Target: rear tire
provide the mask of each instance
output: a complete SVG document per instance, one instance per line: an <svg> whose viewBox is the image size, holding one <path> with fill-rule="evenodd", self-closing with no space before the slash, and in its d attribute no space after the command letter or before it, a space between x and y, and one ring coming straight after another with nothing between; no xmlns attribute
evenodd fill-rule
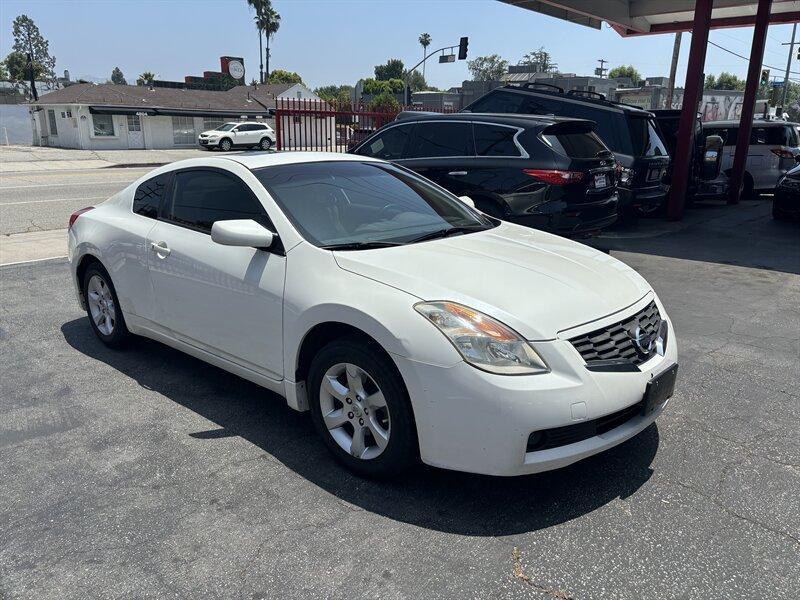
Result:
<svg viewBox="0 0 800 600"><path fill-rule="evenodd" d="M127 328L114 286L106 270L98 263L94 263L87 268L83 276L82 289L87 312L92 329L101 342L112 348L119 348L125 345L130 339L131 335Z"/></svg>
<svg viewBox="0 0 800 600"><path fill-rule="evenodd" d="M266 137L261 140L259 145L260 149L264 151L268 151L271 149L272 145L272 141L270 138Z"/></svg>
<svg viewBox="0 0 800 600"><path fill-rule="evenodd" d="M411 407L404 384L395 367L385 355L358 337L347 337L333 341L322 349L313 359L309 370L308 391L312 419L325 444L337 460L353 472L366 477L387 477L399 474L418 462L418 445L415 424Z"/></svg>

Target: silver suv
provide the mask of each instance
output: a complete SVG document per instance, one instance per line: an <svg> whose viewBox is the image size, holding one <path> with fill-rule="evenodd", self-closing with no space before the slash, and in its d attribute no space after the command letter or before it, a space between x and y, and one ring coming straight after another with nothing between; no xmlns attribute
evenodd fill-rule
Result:
<svg viewBox="0 0 800 600"><path fill-rule="evenodd" d="M800 155L800 126L796 123L755 119L753 123L743 182L743 195L747 196L755 192L774 191L781 176L796 164L796 157ZM722 178L728 176L732 167L739 127L739 121L715 121L703 123L704 135L719 135L723 140Z"/></svg>

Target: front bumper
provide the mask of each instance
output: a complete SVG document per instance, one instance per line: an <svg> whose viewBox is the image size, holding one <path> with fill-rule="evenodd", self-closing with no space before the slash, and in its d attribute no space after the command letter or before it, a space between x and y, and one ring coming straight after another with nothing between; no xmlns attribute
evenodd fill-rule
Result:
<svg viewBox="0 0 800 600"><path fill-rule="evenodd" d="M637 414L622 424L602 434L570 444L536 452L527 452L528 438L533 431L561 427L599 418L632 406L642 400L648 381L677 362L677 346L672 325L659 302L659 310L670 326L670 334L664 356L656 356L640 366L637 372L590 372L568 339L583 332L577 329L565 333L563 338L535 343L536 349L552 369L548 374L515 377L489 374L462 362L448 369L394 356L408 389L414 410L422 460L427 464L448 469L492 475L510 476L534 473L562 467L612 447L632 437L647 427L661 414L668 401L647 416ZM591 324L590 328L610 323L639 310L654 298L649 295L625 311Z"/></svg>

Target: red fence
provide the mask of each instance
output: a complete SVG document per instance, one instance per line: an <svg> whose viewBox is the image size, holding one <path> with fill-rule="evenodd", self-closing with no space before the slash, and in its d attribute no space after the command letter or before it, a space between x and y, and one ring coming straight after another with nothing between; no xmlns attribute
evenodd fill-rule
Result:
<svg viewBox="0 0 800 600"><path fill-rule="evenodd" d="M434 112L453 112L452 109L434 109L419 106L390 109L382 107L373 107L368 104L332 103L324 101L296 99L277 99L275 115L276 146L278 150L346 152L368 137L375 131L384 125L394 120L399 112L405 110L430 110Z"/></svg>

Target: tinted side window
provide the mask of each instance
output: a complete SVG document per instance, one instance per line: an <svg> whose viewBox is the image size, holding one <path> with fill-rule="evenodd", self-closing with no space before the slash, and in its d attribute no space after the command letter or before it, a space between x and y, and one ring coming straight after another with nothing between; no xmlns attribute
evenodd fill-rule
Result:
<svg viewBox="0 0 800 600"><path fill-rule="evenodd" d="M772 145L795 146L791 128L787 126L775 126L771 127L752 127L750 145Z"/></svg>
<svg viewBox="0 0 800 600"><path fill-rule="evenodd" d="M193 170L176 173L171 195L166 212L167 218L173 222L209 233L215 221L238 219L253 219L270 229L274 230L261 204L246 185L237 177L217 171L207 170Z"/></svg>
<svg viewBox="0 0 800 600"><path fill-rule="evenodd" d="M515 113L520 112L520 108L525 98L522 94L502 91L493 91L476 100L473 104L468 107L471 112L482 113Z"/></svg>
<svg viewBox="0 0 800 600"><path fill-rule="evenodd" d="M596 132L606 145L613 150L622 151L616 139L615 130L616 113L605 110L597 109L587 106L575 104L570 112L569 116L593 121L597 123Z"/></svg>
<svg viewBox="0 0 800 600"><path fill-rule="evenodd" d="M525 114L544 114L565 115L568 109L565 103L554 99L537 96L527 96L517 112Z"/></svg>
<svg viewBox="0 0 800 600"><path fill-rule="evenodd" d="M476 154L480 156L503 156L520 157L520 152L513 139L519 130L513 128L493 125L474 124L473 128L476 150Z"/></svg>
<svg viewBox="0 0 800 600"><path fill-rule="evenodd" d="M471 123L436 122L418 123L406 154L406 158L466 156L474 156L474 148Z"/></svg>
<svg viewBox="0 0 800 600"><path fill-rule="evenodd" d="M389 160L402 158L405 147L409 137L412 126L406 125L393 127L378 135L360 148L355 154Z"/></svg>
<svg viewBox="0 0 800 600"><path fill-rule="evenodd" d="M133 203L133 212L149 218L157 218L160 205L165 191L170 179L171 173L165 173L148 180L141 184L136 190Z"/></svg>
<svg viewBox="0 0 800 600"><path fill-rule="evenodd" d="M549 144L558 152L566 156L573 158L595 158L600 154L607 151L606 147L594 132L578 131L565 131L554 133L546 133L542 135L543 139Z"/></svg>

